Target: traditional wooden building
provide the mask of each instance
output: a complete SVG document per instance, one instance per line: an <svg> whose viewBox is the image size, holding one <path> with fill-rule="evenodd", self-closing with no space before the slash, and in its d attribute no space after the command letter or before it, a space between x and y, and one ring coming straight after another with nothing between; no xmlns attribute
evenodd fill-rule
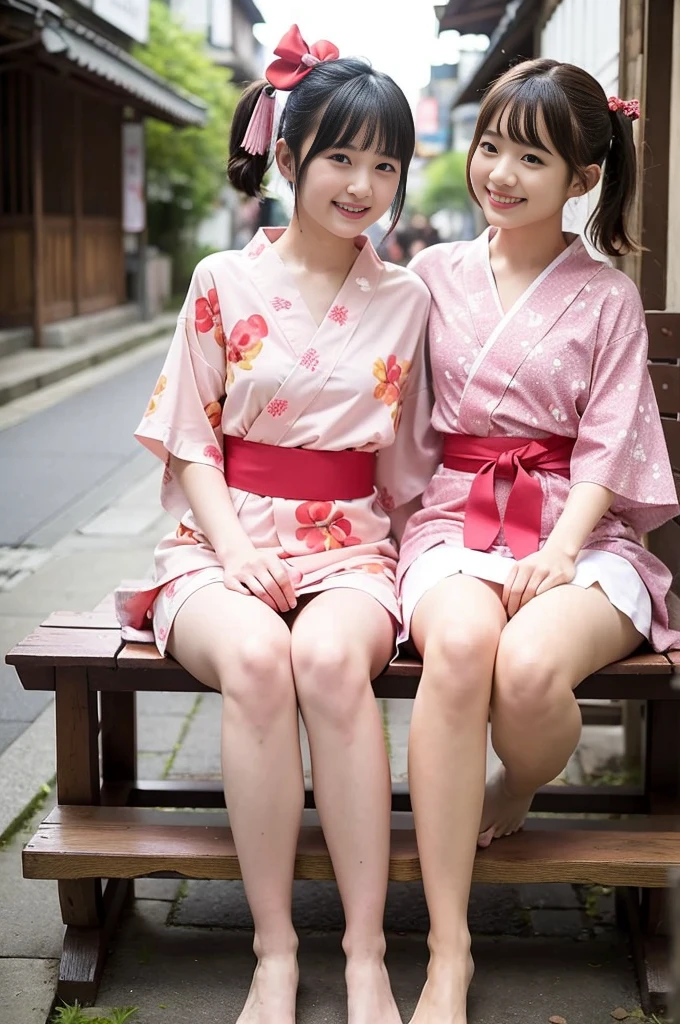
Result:
<svg viewBox="0 0 680 1024"><path fill-rule="evenodd" d="M601 0L587 4L579 0L513 0L509 3L486 0L451 0L437 8L441 30L455 29L463 33L487 33L491 42L470 74L460 85L453 105L478 101L486 87L513 62L542 55L581 65L598 78L608 94L640 99L642 116L635 126L640 178L635 220L645 251L619 262L639 287L646 313L650 344L650 370L676 478L680 484L680 191L670 187L672 172L680 167L680 0ZM667 944L663 938L668 926L668 900L664 889L646 893L641 902L637 890L627 893L632 927L633 949L644 1007L649 1010L662 1003L669 990ZM652 744L649 720L642 732L641 767L665 793L664 813L680 814L679 701L666 701L665 723L656 725ZM680 523L673 520L649 536L649 545L674 572L674 593L680 596ZM587 203L574 213L573 229L583 228L589 212Z"/></svg>
<svg viewBox="0 0 680 1024"><path fill-rule="evenodd" d="M44 0L0 0L0 328L32 327L34 344L41 344L44 325L122 305L131 297L126 275L123 212L123 125L152 116L179 127L204 124L206 111L200 101L180 94L129 54L133 34L140 38L136 24L116 23L116 1L54 4ZM125 17L140 8L142 25L145 3L120 6ZM128 248L134 249L140 239L128 238ZM141 180L138 199L145 202Z"/></svg>

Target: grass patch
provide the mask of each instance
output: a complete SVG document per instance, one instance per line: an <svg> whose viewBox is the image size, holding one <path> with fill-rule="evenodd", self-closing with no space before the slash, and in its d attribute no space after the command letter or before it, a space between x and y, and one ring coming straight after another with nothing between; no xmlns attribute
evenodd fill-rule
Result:
<svg viewBox="0 0 680 1024"><path fill-rule="evenodd" d="M177 915L182 902L188 894L188 880L184 878L180 884L176 897L173 902L166 921L166 926L170 927L175 925Z"/></svg>
<svg viewBox="0 0 680 1024"><path fill-rule="evenodd" d="M612 892L612 888L595 884L589 886L585 889L584 910L587 917L591 919L597 919L601 916L600 905L602 899L610 896Z"/></svg>
<svg viewBox="0 0 680 1024"><path fill-rule="evenodd" d="M84 1011L77 1002L72 1005L66 1005L56 1008L50 1020L50 1024L128 1024L139 1011L134 1007L111 1009L106 1017L98 1016L93 1016L91 1012Z"/></svg>
<svg viewBox="0 0 680 1024"><path fill-rule="evenodd" d="M186 737L190 727L199 709L203 699L203 694L198 694L192 707L183 723L179 736L169 755L161 775L162 780L167 779L173 767L178 754Z"/></svg>
<svg viewBox="0 0 680 1024"><path fill-rule="evenodd" d="M592 786L610 786L641 785L641 768L625 766L621 757L616 756L611 758L600 766L596 771L585 776L584 784Z"/></svg>
<svg viewBox="0 0 680 1024"><path fill-rule="evenodd" d="M43 808L51 792L56 780L56 774L48 782L43 784L35 795L20 814L16 816L0 836L0 849L3 849L21 830L25 825L37 812Z"/></svg>

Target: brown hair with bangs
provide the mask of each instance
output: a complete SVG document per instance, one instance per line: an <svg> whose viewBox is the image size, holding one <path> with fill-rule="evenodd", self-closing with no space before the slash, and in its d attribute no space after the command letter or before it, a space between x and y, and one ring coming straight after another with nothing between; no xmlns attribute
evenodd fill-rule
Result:
<svg viewBox="0 0 680 1024"><path fill-rule="evenodd" d="M627 223L636 188L636 156L631 119L621 111L610 112L606 95L597 80L584 70L573 65L546 58L523 61L509 69L489 87L482 101L467 163L467 185L473 200L479 204L473 191L470 178L470 163L484 133L495 118L496 127L509 107L507 131L513 142L545 150L545 140L541 139L538 128L539 115L542 115L551 143L567 164L571 175L576 175L585 185L584 170L590 164L604 165L599 201L585 229L596 248L612 257L638 251L640 247L629 231Z"/></svg>

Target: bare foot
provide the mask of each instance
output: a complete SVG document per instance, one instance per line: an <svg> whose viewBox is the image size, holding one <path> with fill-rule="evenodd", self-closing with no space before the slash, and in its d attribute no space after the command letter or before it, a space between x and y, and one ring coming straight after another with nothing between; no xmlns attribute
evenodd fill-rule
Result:
<svg viewBox="0 0 680 1024"><path fill-rule="evenodd" d="M354 957L348 958L345 973L348 996L348 1024L401 1024L401 1018L394 999L386 967L382 958L363 958Z"/></svg>
<svg viewBox="0 0 680 1024"><path fill-rule="evenodd" d="M432 957L428 966L427 979L410 1024L467 1024L467 994L474 972L474 962L470 953L459 965L438 963L436 958Z"/></svg>
<svg viewBox="0 0 680 1024"><path fill-rule="evenodd" d="M296 999L298 983L298 974L297 957L293 954L277 956L271 956L260 958L255 970L250 990L244 1007L236 1024L295 1024L296 1014Z"/></svg>
<svg viewBox="0 0 680 1024"><path fill-rule="evenodd" d="M505 768L500 768L486 786L480 830L477 842L478 846L484 848L488 847L493 839L512 834L522 828L534 796L515 796L506 789Z"/></svg>

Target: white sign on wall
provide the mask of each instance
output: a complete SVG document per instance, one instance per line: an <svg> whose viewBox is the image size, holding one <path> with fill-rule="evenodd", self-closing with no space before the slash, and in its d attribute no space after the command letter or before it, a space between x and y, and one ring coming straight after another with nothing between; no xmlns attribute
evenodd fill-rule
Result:
<svg viewBox="0 0 680 1024"><path fill-rule="evenodd" d="M132 38L142 43L148 42L149 22L149 0L93 0L92 7L95 14Z"/></svg>
<svg viewBox="0 0 680 1024"><path fill-rule="evenodd" d="M146 222L145 169L145 144L143 124L138 122L125 122L123 128L123 232L138 233L144 230Z"/></svg>

